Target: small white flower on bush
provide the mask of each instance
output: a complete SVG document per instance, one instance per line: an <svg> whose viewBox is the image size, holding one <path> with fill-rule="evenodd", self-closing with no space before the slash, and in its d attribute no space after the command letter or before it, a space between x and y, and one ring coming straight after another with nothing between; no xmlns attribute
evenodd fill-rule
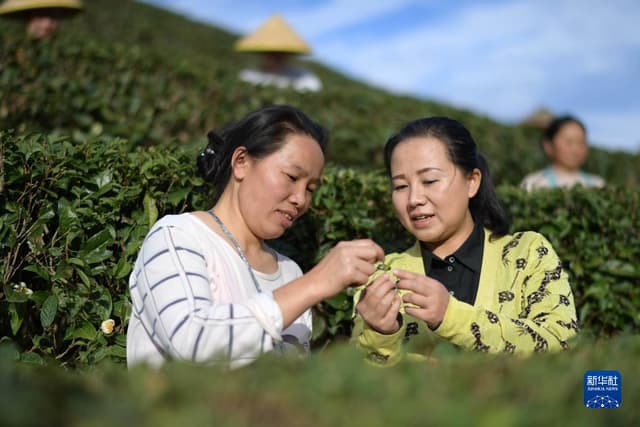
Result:
<svg viewBox="0 0 640 427"><path fill-rule="evenodd" d="M101 325L101 329L104 334L109 335L113 333L115 322L113 319L108 319L104 321L103 321Z"/></svg>
<svg viewBox="0 0 640 427"><path fill-rule="evenodd" d="M25 282L21 282L18 284L14 284L12 289L16 292L21 293L27 296L31 296L34 292L29 288L27 287Z"/></svg>

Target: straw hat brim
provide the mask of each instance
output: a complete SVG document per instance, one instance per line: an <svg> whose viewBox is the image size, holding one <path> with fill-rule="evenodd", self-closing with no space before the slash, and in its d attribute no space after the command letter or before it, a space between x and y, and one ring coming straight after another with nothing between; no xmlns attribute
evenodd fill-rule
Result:
<svg viewBox="0 0 640 427"><path fill-rule="evenodd" d="M0 7L0 15L10 15L27 13L34 10L44 9L61 10L71 13L79 12L83 7L80 0L6 0Z"/></svg>
<svg viewBox="0 0 640 427"><path fill-rule="evenodd" d="M275 15L270 18L253 33L239 39L236 43L234 47L236 51L245 52L281 52L305 54L311 52L309 45L285 22L283 18L278 15Z"/></svg>

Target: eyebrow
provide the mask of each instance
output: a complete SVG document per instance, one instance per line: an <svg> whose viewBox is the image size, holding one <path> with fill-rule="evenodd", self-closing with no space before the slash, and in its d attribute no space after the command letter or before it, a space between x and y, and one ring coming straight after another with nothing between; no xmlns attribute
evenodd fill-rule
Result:
<svg viewBox="0 0 640 427"><path fill-rule="evenodd" d="M418 174L418 175L432 170L441 170L440 168L434 167L426 167L415 172ZM405 174L399 174L391 177L392 180L397 179L406 179L406 178Z"/></svg>

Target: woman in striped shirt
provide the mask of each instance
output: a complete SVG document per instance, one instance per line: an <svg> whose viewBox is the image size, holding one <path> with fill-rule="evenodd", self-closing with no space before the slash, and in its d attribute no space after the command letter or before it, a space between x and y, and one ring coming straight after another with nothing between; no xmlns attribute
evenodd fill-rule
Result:
<svg viewBox="0 0 640 427"><path fill-rule="evenodd" d="M278 238L309 208L312 193L320 183L328 137L324 129L300 111L290 106L270 106L254 112L224 128L220 133L210 132L208 147L199 155L198 165L205 178L216 186L218 198L211 210L164 216L152 227L141 248L130 279L132 313L127 336L127 359L129 366L143 362L157 367L169 359L222 363L235 367L250 363L262 354L273 350L282 352L294 347L308 350L312 327L310 307L350 285L364 282L374 271L374 263L385 258L382 249L371 240L359 240L339 243L307 275L290 259L267 246L265 240Z"/></svg>

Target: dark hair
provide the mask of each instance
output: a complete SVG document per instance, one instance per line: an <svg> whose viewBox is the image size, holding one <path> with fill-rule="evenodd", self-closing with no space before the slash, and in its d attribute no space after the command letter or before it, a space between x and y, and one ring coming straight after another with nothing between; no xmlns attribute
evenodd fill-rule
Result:
<svg viewBox="0 0 640 427"><path fill-rule="evenodd" d="M212 131L208 132L208 143L204 151L197 156L197 166L205 180L214 184L218 195L222 193L228 182L231 174L231 158L235 149L241 146L245 147L248 153L252 158L261 159L277 151L282 146L287 135L294 133L307 135L316 140L324 154L328 143L328 133L322 126L315 122L300 110L288 105L272 105L250 113L244 117L227 125L219 132Z"/></svg>
<svg viewBox="0 0 640 427"><path fill-rule="evenodd" d="M384 156L387 173L391 176L391 156L397 145L408 138L431 136L444 143L449 159L466 174L476 168L480 170L482 175L480 186L476 194L469 202L469 208L473 219L492 231L491 238L499 237L507 234L510 226L510 220L499 202L491 180L488 166L483 156L478 152L476 143L467 129L459 122L453 119L445 117L428 117L409 122L403 126L399 132L391 136L387 141L384 148Z"/></svg>
<svg viewBox="0 0 640 427"><path fill-rule="evenodd" d="M547 127L544 133L544 139L552 142L553 139L563 126L568 123L575 123L580 126L586 135L586 128L582 122L573 116L569 115L565 115L554 118Z"/></svg>

